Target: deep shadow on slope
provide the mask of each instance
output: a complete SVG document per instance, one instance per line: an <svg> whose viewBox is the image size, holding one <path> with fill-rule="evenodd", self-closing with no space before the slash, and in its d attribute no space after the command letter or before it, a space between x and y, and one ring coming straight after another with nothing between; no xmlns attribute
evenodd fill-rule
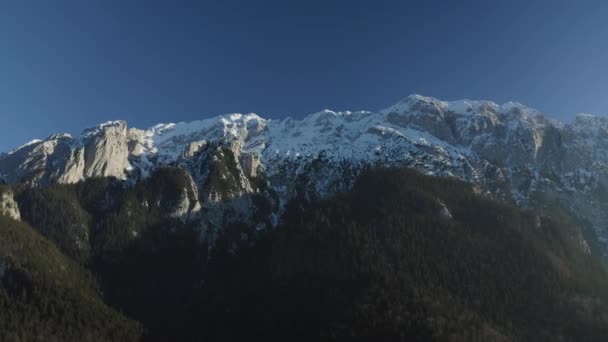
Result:
<svg viewBox="0 0 608 342"><path fill-rule="evenodd" d="M218 255L211 262L212 270L208 278L207 319L211 319L209 334L219 341L229 336L235 341L253 337L269 340L441 340L458 341L515 340L538 341L602 341L608 338L606 307L608 277L603 265L584 254L573 237L575 229L566 223L540 217L475 195L467 184L452 180L425 177L408 170L374 170L364 174L351 193L340 195L306 209L289 211L281 227L264 237L252 248L242 250L235 256ZM451 218L442 211L443 205L448 208Z"/></svg>
<svg viewBox="0 0 608 342"><path fill-rule="evenodd" d="M49 241L36 232L27 224L18 222L0 215L0 340L5 341L130 341L137 340L142 334L141 326L103 303L98 287L90 273L75 262L64 255Z"/></svg>
<svg viewBox="0 0 608 342"><path fill-rule="evenodd" d="M430 178L404 169L370 169L364 173L351 192L338 195L317 203L291 202L279 228L259 233L252 227L237 224L224 228L210 254L196 227L164 216L161 209L143 205L142 200L166 192L171 195L181 182L177 173L169 172L162 178L127 191L108 180L89 181L77 186L69 186L71 194L59 198L70 198L91 217L90 256L83 263L92 270L102 284L106 301L144 324L148 340L220 341L263 340L271 341L360 340L423 341L428 340L471 341L499 340L564 341L603 341L608 340L607 301L608 277L602 264L583 253L568 218L549 219L486 199L474 194L469 184L447 179ZM248 232L246 240L238 240L241 232Z"/></svg>

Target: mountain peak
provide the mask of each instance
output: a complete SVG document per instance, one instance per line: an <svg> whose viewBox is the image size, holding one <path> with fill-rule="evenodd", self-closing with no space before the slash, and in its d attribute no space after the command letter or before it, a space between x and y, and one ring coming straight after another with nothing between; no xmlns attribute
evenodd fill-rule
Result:
<svg viewBox="0 0 608 342"><path fill-rule="evenodd" d="M22 149L33 145L38 144L43 142L43 140L39 139L33 139L28 142L18 147L7 153L7 155L9 155L13 154L18 151Z"/></svg>
<svg viewBox="0 0 608 342"><path fill-rule="evenodd" d="M399 102L402 102L404 101L412 103L423 101L421 102L442 102L436 98L422 95L418 94L412 94L408 96L403 100Z"/></svg>
<svg viewBox="0 0 608 342"><path fill-rule="evenodd" d="M93 127L85 129L81 134L83 138L87 138L99 135L101 133L106 131L110 129L118 129L119 131L126 130L127 126L127 122L124 120L116 120L112 121L108 121Z"/></svg>
<svg viewBox="0 0 608 342"><path fill-rule="evenodd" d="M9 183L27 181L34 185L43 185L55 182L73 183L92 177L115 177L121 179L147 177L160 167L179 165L195 165L204 146L221 146L230 150L247 174L255 174L257 165L261 165L269 178L285 180L283 191L294 185L288 182L300 172L310 170L306 163L321 159L324 163L322 182L317 188L325 191L342 180L333 167L350 163L358 166L377 163L384 165L413 167L427 174L455 177L475 183L494 181L500 185L500 196L511 196L518 203L525 203L533 190L540 186L556 186L555 193L576 188L570 175L585 171L603 177L608 167L607 138L608 118L579 113L574 123L563 126L542 116L539 111L516 102L510 102L500 105L490 101L462 100L444 101L414 93L381 112L323 110L300 119L267 120L255 113L231 113L197 121L159 124L147 129L127 128L127 122L120 120L106 122L85 130L81 137L70 140L67 134L54 135L45 141L34 140L10 154L0 154L0 175ZM548 168L558 178L542 180L543 168ZM531 189L518 188L521 178L527 179ZM533 170L530 174L516 174L522 170ZM587 215L592 218L595 211Z"/></svg>
<svg viewBox="0 0 608 342"><path fill-rule="evenodd" d="M415 106L419 104L430 104L439 105L443 102L438 99L417 94L412 94L401 100L395 104L391 106L380 111L381 113L386 114L392 112L396 112L401 113L409 111Z"/></svg>
<svg viewBox="0 0 608 342"><path fill-rule="evenodd" d="M53 134L46 139L46 141L53 140L60 140L65 139L72 140L74 139L73 136L68 133L59 133L57 134Z"/></svg>

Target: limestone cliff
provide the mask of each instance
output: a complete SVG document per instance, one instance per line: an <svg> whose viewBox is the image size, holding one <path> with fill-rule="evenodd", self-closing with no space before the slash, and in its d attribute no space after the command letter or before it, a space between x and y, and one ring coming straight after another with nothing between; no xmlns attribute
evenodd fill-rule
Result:
<svg viewBox="0 0 608 342"><path fill-rule="evenodd" d="M15 220L20 221L21 217L18 205L14 198L13 192L9 189L0 187L0 214L5 215Z"/></svg>
<svg viewBox="0 0 608 342"><path fill-rule="evenodd" d="M131 167L129 160L129 147L127 137L127 125L125 121L114 121L100 125L96 128L85 131L84 135L86 142L84 149L84 177L88 178L93 177L115 177L119 179L125 179L128 171Z"/></svg>

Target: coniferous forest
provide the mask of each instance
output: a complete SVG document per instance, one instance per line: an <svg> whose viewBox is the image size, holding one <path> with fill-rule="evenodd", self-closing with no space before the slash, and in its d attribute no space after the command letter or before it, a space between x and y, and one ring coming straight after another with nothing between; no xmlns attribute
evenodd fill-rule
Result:
<svg viewBox="0 0 608 342"><path fill-rule="evenodd" d="M351 191L316 201L291 201L277 228L260 232L251 227L225 227L212 245L190 224L166 217L159 208L145 206L143 200L177 197L184 184L184 174L177 168L160 170L147 181L128 187L113 179L92 179L73 185L54 185L40 190L14 186L23 222L0 216L0 340L13 341L244 341L608 341L608 272L603 261L586 253L570 219L555 212L551 217L509 206L475 193L469 184L451 179L427 177L407 169L370 169L364 172ZM230 231L249 231L248 239L234 241Z"/></svg>

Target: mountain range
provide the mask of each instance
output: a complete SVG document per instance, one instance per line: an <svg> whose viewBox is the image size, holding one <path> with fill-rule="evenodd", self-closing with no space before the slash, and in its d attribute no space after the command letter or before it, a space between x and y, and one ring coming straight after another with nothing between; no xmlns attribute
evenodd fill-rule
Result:
<svg viewBox="0 0 608 342"><path fill-rule="evenodd" d="M428 175L456 178L470 183L476 192L525 208L565 211L578 221L580 245L590 253L608 256L608 198L605 194L608 180L608 118L586 114L578 114L572 123L564 124L546 117L538 111L518 103L497 104L490 101L445 101L418 95L412 95L387 108L376 112L365 111L341 112L325 110L300 119L267 120L255 114L229 114L195 122L160 124L148 129L129 128L125 121L110 121L85 130L78 138L67 134L55 134L43 140L34 140L0 156L0 180L9 184L24 183L38 188L56 183L69 184L91 178L112 177L132 184L148 177L161 167L176 166L188 171L188 181L179 200L172 208L170 215L192 221L200 220L201 231L217 231L229 221L243 221L257 224L260 230L276 225L289 200L297 197L309 200L326 196L350 189L361 171L372 165L411 167ZM255 214L254 198L264 198L266 215Z"/></svg>
<svg viewBox="0 0 608 342"><path fill-rule="evenodd" d="M536 110L517 103L499 105L488 101L446 101L413 95L382 111L337 112L326 110L298 119L267 120L255 114L230 114L195 122L157 125L148 129L129 128L125 121L111 121L85 130L77 137L63 133L30 142L0 156L0 340L117 341L316 341L605 341L608 337L607 196L608 118L580 114L569 125L550 120Z"/></svg>

